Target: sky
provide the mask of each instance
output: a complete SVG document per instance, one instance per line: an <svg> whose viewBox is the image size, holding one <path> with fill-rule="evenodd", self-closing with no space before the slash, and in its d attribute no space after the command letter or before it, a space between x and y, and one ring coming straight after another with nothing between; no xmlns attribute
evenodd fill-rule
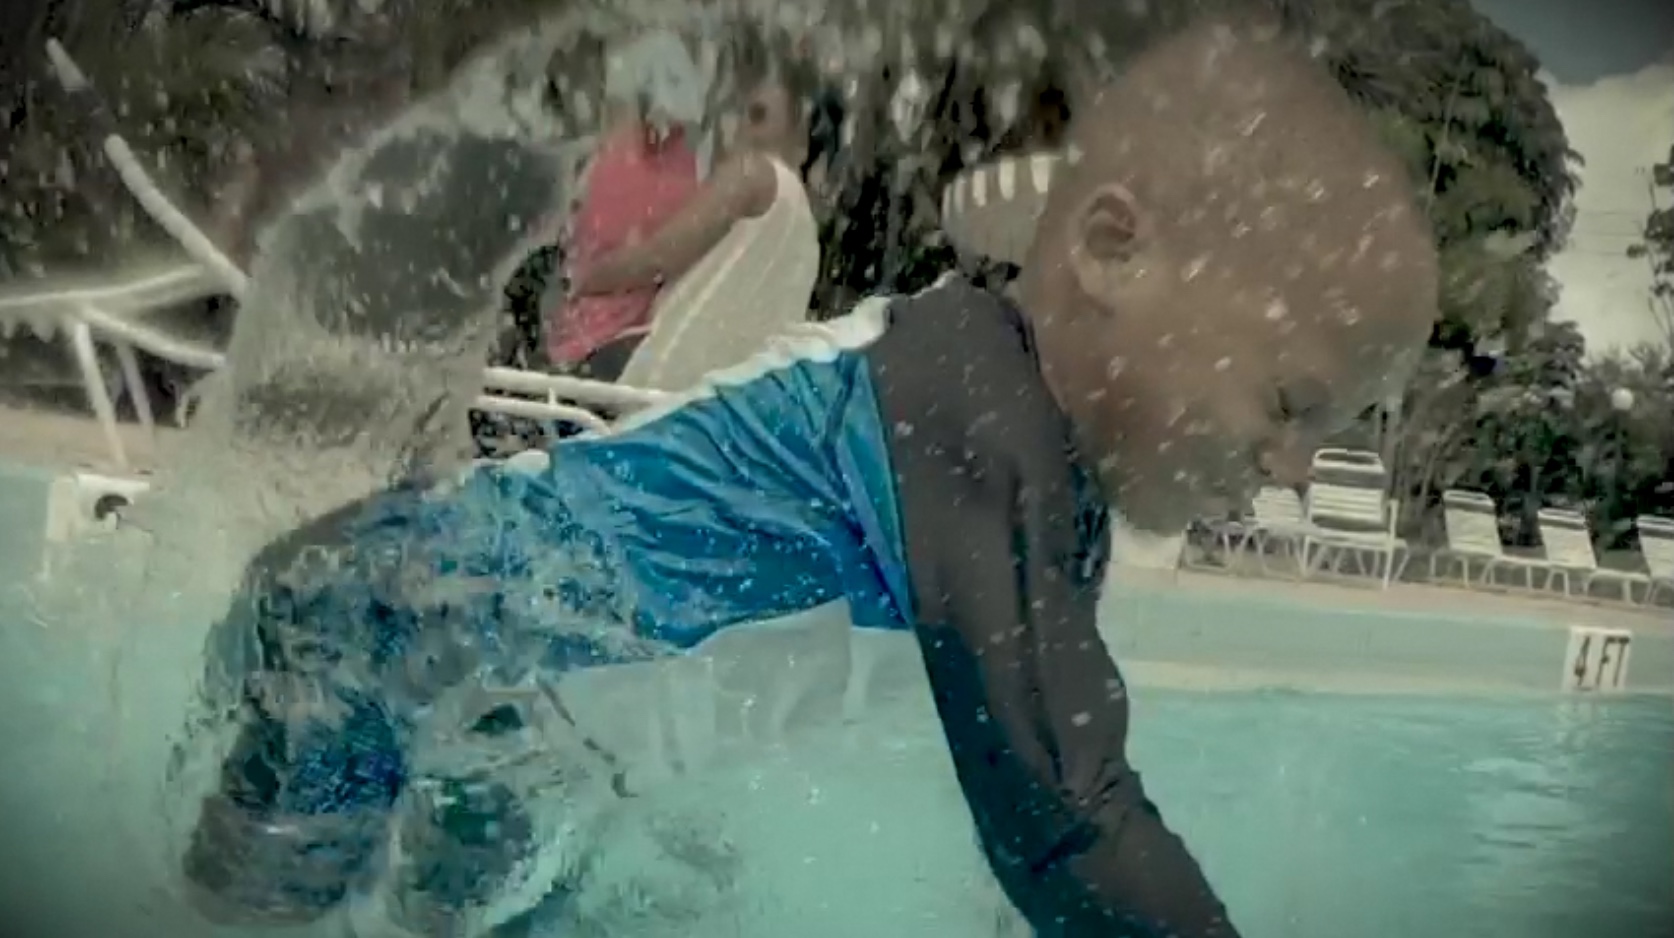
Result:
<svg viewBox="0 0 1674 938"><path fill-rule="evenodd" d="M1625 349L1665 334L1649 303L1650 271L1645 261L1626 257L1650 209L1649 176L1651 164L1666 157L1674 138L1674 0L1475 0L1475 5L1531 48L1545 67L1550 95L1572 145L1585 158L1570 245L1548 267L1563 289L1554 315L1578 324L1592 353Z"/></svg>

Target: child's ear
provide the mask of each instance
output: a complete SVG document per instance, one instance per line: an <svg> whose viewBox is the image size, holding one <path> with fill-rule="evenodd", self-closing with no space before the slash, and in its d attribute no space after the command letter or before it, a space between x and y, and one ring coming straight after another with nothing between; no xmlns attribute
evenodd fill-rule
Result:
<svg viewBox="0 0 1674 938"><path fill-rule="evenodd" d="M1110 302L1122 282L1128 278L1132 264L1148 243L1151 227L1132 193L1122 185L1111 183L1097 187L1078 205L1074 225L1074 241L1071 264L1081 290L1089 297L1102 302Z"/></svg>

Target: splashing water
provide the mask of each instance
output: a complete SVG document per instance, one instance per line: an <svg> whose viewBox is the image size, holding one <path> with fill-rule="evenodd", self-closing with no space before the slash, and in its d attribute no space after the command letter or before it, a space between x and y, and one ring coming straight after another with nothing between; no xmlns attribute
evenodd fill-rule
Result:
<svg viewBox="0 0 1674 938"><path fill-rule="evenodd" d="M176 871L202 795L212 790L240 692L239 662L250 659L257 638L226 611L249 558L274 537L401 478L436 479L456 473L468 457L467 409L480 391L481 369L497 324L497 287L565 202L565 124L540 108L546 63L567 30L561 25L504 43L464 69L456 82L340 156L333 167L263 231L223 373L214 376L192 433L167 457L160 487L134 513L128 531L56 578L63 594L47 601L63 621L113 623L120 633L108 661L119 706L112 786L163 785L151 798L166 831L131 831L152 869ZM115 560L128 575L119 583L98 567ZM203 625L227 621L211 631L205 646Z"/></svg>
<svg viewBox="0 0 1674 938"><path fill-rule="evenodd" d="M279 570L306 590L374 578L355 563L398 576L426 565L425 544L378 544L347 559L321 552L274 563L251 560L272 541L398 479L429 485L456 477L467 462L467 419L498 319L498 285L564 203L581 131L541 110L546 61L567 31L561 27L510 41L465 70L460 79L351 150L261 234L224 372L212 378L192 433L168 457L160 484L111 538L78 554L43 605L53 621L113 638L96 664L114 690L116 719L107 727L110 805L99 837L113 838L146 869L124 892L145 891L146 925L183 935L206 933L178 877L206 815L206 796L224 784L227 753L243 753L240 714L251 706L278 711L293 740L323 726L353 748L356 712L325 692L305 669L275 686L246 679L266 640L316 642L320 635L263 636L252 625L249 580ZM619 935L691 934L696 916L724 924L744 914L738 860L706 798L677 792L625 806L610 790L624 770L580 728L569 708L604 710L587 692L561 697L534 672L537 652L499 649L492 663L524 662L524 672L498 674L498 690L476 686L409 703L427 719L412 754L415 776L450 779L403 798L377 876L345 910L355 934ZM387 693L402 679L371 666L368 637L353 623L319 632L337 645L305 650ZM543 583L587 583L589 558L546 553L507 591L515 602L538 605ZM493 896L462 917L411 903L442 880L494 876ZM420 658L433 668L482 671L488 654L475 637L447 629ZM460 818L479 827L444 870L425 860L425 837ZM459 731L504 700L513 702L525 727L497 737ZM475 600L466 581L428 583L435 606L467 606ZM618 621L603 611L565 608L572 630L598 632ZM957 790L944 786L940 817L965 845ZM953 879L992 889L973 850ZM506 791L523 809L475 816ZM627 711L637 717L648 697L636 693ZM619 666L627 687L648 681ZM342 929L334 915L319 928Z"/></svg>

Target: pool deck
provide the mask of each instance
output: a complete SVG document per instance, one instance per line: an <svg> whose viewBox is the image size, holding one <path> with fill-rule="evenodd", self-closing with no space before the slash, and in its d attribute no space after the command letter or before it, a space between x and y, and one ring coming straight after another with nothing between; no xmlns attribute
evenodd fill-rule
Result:
<svg viewBox="0 0 1674 938"><path fill-rule="evenodd" d="M1228 691L1267 689L1319 692L1485 696L1615 693L1674 697L1674 611L1524 594L1501 594L1426 584L1396 583L1386 590L1371 580L1309 581L1267 579L1208 572L1117 568L1101 607L1101 632L1135 685ZM1632 655L1618 649L1601 659L1602 636L1627 632ZM1591 635L1591 664L1577 668L1578 636ZM1617 658L1625 658L1619 686L1598 686ZM1587 676L1576 686L1578 669Z"/></svg>
<svg viewBox="0 0 1674 938"><path fill-rule="evenodd" d="M66 408L44 408L0 400L0 462L48 469L59 468L89 470L104 473L121 473L97 424L90 413ZM137 424L124 422L118 428L131 463L130 474L146 475L156 469L160 442L182 436L182 430L172 426L159 426L154 437Z"/></svg>

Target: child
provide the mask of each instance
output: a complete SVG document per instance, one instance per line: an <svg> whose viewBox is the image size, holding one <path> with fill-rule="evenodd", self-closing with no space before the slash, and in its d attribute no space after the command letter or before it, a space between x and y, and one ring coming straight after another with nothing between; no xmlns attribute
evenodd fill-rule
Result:
<svg viewBox="0 0 1674 938"><path fill-rule="evenodd" d="M1206 26L1161 43L1074 115L1070 143L1083 155L1059 171L1012 300L949 279L917 296L865 303L848 317L784 342L754 369L721 373L678 403L632 418L611 436L559 442L544 460L477 468L453 488L395 488L349 505L276 541L254 561L226 627L252 626L261 647L249 677L242 735L201 815L184 865L204 907L234 918L296 921L318 917L371 875L398 799L416 787L465 789L426 775L411 758L415 718L451 686L505 682L681 653L725 628L845 598L858 626L915 631L954 765L991 870L1039 936L1236 935L1194 859L1165 825L1126 756L1127 690L1094 625L1108 542L1108 504L1138 528L1169 533L1272 480L1291 483L1325 436L1383 396L1396 361L1424 343L1436 300L1436 254L1402 168L1330 78L1277 42ZM409 887L442 910L477 901L512 864L528 819L506 789L485 785L451 803L490 824L473 834L438 813ZM496 709L477 725L484 735L511 717Z"/></svg>

